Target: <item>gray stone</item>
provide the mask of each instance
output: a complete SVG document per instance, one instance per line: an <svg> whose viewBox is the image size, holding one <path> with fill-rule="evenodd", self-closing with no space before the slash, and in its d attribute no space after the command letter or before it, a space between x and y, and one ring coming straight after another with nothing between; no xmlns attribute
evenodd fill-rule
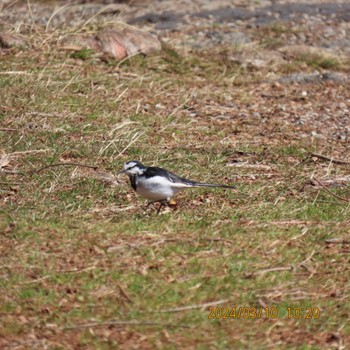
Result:
<svg viewBox="0 0 350 350"><path fill-rule="evenodd" d="M279 83L284 84L296 83L299 84L311 84L320 83L328 81L333 81L337 83L343 83L349 80L349 76L344 73L331 72L327 72L322 74L318 73L309 74L303 73L295 73L287 75L277 80Z"/></svg>

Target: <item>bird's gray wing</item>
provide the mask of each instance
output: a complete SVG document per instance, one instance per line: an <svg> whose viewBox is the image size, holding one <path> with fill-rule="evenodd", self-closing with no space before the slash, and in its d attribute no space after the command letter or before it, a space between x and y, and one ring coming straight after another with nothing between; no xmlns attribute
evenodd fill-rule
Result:
<svg viewBox="0 0 350 350"><path fill-rule="evenodd" d="M165 169L157 167L148 167L144 173L143 175L147 177L145 178L150 178L156 176L161 176L166 178L175 185L179 187L191 187L196 186L195 182L179 176Z"/></svg>

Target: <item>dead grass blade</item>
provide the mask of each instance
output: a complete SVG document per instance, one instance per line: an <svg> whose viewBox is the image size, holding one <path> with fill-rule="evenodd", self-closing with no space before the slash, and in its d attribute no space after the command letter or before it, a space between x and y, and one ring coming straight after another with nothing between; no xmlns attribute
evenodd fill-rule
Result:
<svg viewBox="0 0 350 350"><path fill-rule="evenodd" d="M250 273L244 273L245 277L249 278L250 277L254 277L258 275L263 275L270 272L276 272L291 271L294 269L293 266L288 266L284 267L276 267L265 269Z"/></svg>
<svg viewBox="0 0 350 350"><path fill-rule="evenodd" d="M44 153L52 150L50 149L40 149L36 150L21 151L17 151L9 154L7 155L11 157L13 156L17 156L29 154L38 153Z"/></svg>
<svg viewBox="0 0 350 350"><path fill-rule="evenodd" d="M27 71L2 71L1 70L0 75L26 75L31 76L35 74Z"/></svg>
<svg viewBox="0 0 350 350"><path fill-rule="evenodd" d="M162 327L181 328L192 328L189 326L178 324L167 323L153 322L131 321L107 321L109 322L104 322L98 323L98 322L79 325L62 327L62 330L72 330L88 328L104 327L109 326L158 326Z"/></svg>
<svg viewBox="0 0 350 350"><path fill-rule="evenodd" d="M46 25L45 30L47 32L50 25L51 21L54 17L54 16L65 8L72 5L72 3L70 2L54 10L52 14L48 20Z"/></svg>
<svg viewBox="0 0 350 350"><path fill-rule="evenodd" d="M204 242L222 242L227 243L231 245L235 243L233 241L228 239L214 238L200 238L200 239L196 241L195 239L182 239L170 238L168 239L163 239L158 241L151 244L151 246L157 246L163 244L177 242L184 244L185 243L200 243L201 241Z"/></svg>
<svg viewBox="0 0 350 350"><path fill-rule="evenodd" d="M97 172L93 173L89 176L91 177L104 182L105 183L113 187L119 186L122 182L119 180L118 180L116 176L110 173L102 172ZM84 175L75 175L76 178L78 176L83 177L87 177Z"/></svg>
<svg viewBox="0 0 350 350"><path fill-rule="evenodd" d="M88 24L101 14L112 8L113 9L117 8L116 7L115 5L111 4L104 7L99 11L88 19L83 25L79 26L79 28L80 30L87 26ZM77 28L76 29L77 31Z"/></svg>
<svg viewBox="0 0 350 350"><path fill-rule="evenodd" d="M133 144L142 136L144 135L144 132L136 132L129 144L120 152L119 153L116 157L117 159L121 155Z"/></svg>
<svg viewBox="0 0 350 350"><path fill-rule="evenodd" d="M35 170L31 171L32 174L36 174L40 172L49 168L61 166L72 166L90 168L95 170L99 167L98 166L86 165L87 164L73 163L55 163L57 164L53 164L45 166Z"/></svg>
<svg viewBox="0 0 350 350"><path fill-rule="evenodd" d="M201 304L196 304L185 306L174 308L167 309L163 309L159 310L159 312L164 313L177 312L186 311L190 310L197 309L207 308L211 306L214 306L226 303L232 302L232 299L223 299L217 301L209 302Z"/></svg>
<svg viewBox="0 0 350 350"><path fill-rule="evenodd" d="M334 238L330 239L326 239L325 242L327 244L350 244L350 240L346 240L337 238Z"/></svg>
<svg viewBox="0 0 350 350"><path fill-rule="evenodd" d="M21 129L9 128L0 128L0 131L12 131L10 132L15 131L21 131Z"/></svg>

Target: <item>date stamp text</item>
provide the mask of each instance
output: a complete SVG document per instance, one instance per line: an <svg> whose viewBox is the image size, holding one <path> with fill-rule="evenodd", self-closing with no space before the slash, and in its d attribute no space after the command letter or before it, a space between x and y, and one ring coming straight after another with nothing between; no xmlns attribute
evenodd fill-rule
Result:
<svg viewBox="0 0 350 350"><path fill-rule="evenodd" d="M276 319L283 316L288 319L318 319L322 313L318 307L285 307L283 310L276 307L277 306L265 307L250 307L246 306L232 307L231 308L227 307L216 306L216 307L208 307L209 313L208 318L211 319Z"/></svg>

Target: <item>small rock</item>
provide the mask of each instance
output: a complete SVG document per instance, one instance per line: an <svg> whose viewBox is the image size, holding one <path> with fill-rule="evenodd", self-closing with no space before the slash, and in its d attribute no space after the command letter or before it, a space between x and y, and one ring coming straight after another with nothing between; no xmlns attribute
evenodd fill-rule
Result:
<svg viewBox="0 0 350 350"><path fill-rule="evenodd" d="M267 66L267 62L261 59L256 58L248 61L247 62L247 66L250 68L256 69L265 68Z"/></svg>
<svg viewBox="0 0 350 350"><path fill-rule="evenodd" d="M161 43L158 38L146 32L130 27L126 27L122 29L107 29L103 31L97 36L100 42L105 42L108 37L111 42L115 41L121 44L126 50L128 56L130 56L138 53L149 54L155 52L160 51L161 47Z"/></svg>
<svg viewBox="0 0 350 350"><path fill-rule="evenodd" d="M112 30L106 30L97 35L96 39L98 43L99 51L101 51L106 54L119 60L126 58L128 55L127 49L125 47L122 42L120 35Z"/></svg>
<svg viewBox="0 0 350 350"><path fill-rule="evenodd" d="M272 87L277 89L281 89L282 87L282 85L277 81L276 81L272 83Z"/></svg>
<svg viewBox="0 0 350 350"><path fill-rule="evenodd" d="M120 60L138 53L149 54L161 50L161 43L158 38L146 32L130 27L123 26L119 28L107 28L98 33L95 37L88 37L85 35L80 35L68 38L64 43L64 47L69 48L73 48L77 50L86 48L91 49L97 52L101 52L117 59Z"/></svg>

